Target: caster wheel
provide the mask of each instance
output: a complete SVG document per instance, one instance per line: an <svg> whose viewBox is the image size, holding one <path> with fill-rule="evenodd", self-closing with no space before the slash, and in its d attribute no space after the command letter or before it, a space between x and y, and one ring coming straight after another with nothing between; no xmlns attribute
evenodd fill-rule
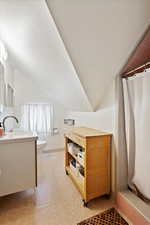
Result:
<svg viewBox="0 0 150 225"><path fill-rule="evenodd" d="M110 199L110 194L106 194L105 197L106 199Z"/></svg>
<svg viewBox="0 0 150 225"><path fill-rule="evenodd" d="M83 205L84 207L88 207L88 202L85 202L85 200L83 200Z"/></svg>
<svg viewBox="0 0 150 225"><path fill-rule="evenodd" d="M69 175L68 171L66 169L66 175Z"/></svg>

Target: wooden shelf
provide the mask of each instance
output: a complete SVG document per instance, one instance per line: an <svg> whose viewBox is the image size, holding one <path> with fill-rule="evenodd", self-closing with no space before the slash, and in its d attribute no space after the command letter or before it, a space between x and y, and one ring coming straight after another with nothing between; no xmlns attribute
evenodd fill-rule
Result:
<svg viewBox="0 0 150 225"><path fill-rule="evenodd" d="M75 155L68 151L67 153L71 155L84 169L84 164L82 164L80 160L79 161L78 157L75 156Z"/></svg>
<svg viewBox="0 0 150 225"><path fill-rule="evenodd" d="M79 179L75 174L70 168L68 165L66 168L66 170L70 176L72 180L76 186L83 197L84 197L84 184L81 183Z"/></svg>
<svg viewBox="0 0 150 225"><path fill-rule="evenodd" d="M110 174L110 161L111 139L112 135L104 132L100 132L92 129L86 128L80 127L82 128L77 128L73 129L72 133L66 134L65 137L65 168L70 177L80 192L82 196L85 203L86 203L95 198L106 194L110 194L110 183L111 179ZM83 164L78 157L68 151L68 143L74 143L84 148L84 159ZM70 167L70 162L72 158L76 160L84 169L84 175L83 179L77 176Z"/></svg>

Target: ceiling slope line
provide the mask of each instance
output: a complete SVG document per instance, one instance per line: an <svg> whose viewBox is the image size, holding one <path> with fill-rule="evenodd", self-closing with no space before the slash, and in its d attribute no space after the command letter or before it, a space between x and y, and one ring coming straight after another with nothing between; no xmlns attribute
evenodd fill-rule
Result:
<svg viewBox="0 0 150 225"><path fill-rule="evenodd" d="M64 39L56 22L55 17L53 14L51 9L47 0L45 0L46 5L50 15L52 17L53 23L54 23L59 36L62 42L67 55L69 60L76 75L76 77L78 80L81 86L82 92L83 92L85 97L86 97L87 102L90 108L90 112L91 111L93 112L94 110L88 96L87 92L86 92L84 87L79 77L78 73L79 73L77 68L73 62L73 60L70 52Z"/></svg>
<svg viewBox="0 0 150 225"><path fill-rule="evenodd" d="M121 75L128 64L130 60L136 51L139 45L142 41L143 39L150 29L150 20L145 26L142 32L139 36L139 37L135 43L135 45L134 45L132 50L131 48L131 51L126 58L122 66L121 65L121 69L119 69L119 72L115 74L114 73L114 78L118 77L116 76L121 76ZM98 110L101 106L102 100L100 101L100 105L99 103L95 108L94 106L94 112ZM100 98L103 99L105 95L105 91L104 90L103 96Z"/></svg>
<svg viewBox="0 0 150 225"><path fill-rule="evenodd" d="M101 107L104 101L104 99L105 101L108 96L109 94L110 96L110 93L111 89L110 89L112 84L114 80L112 77L111 81L107 86L106 91L104 91L99 103L94 107L94 112L96 112L100 110L101 109L103 108ZM106 92L107 90L107 94L106 96Z"/></svg>

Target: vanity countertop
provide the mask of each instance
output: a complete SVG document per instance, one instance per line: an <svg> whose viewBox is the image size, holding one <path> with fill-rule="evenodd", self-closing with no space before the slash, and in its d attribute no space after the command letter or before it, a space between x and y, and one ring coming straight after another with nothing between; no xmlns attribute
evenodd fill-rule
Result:
<svg viewBox="0 0 150 225"><path fill-rule="evenodd" d="M20 131L22 132L10 132L5 134L5 136L1 137L0 138L0 144L8 143L21 142L26 142L30 141L37 140L37 135L36 133L28 132L24 132Z"/></svg>

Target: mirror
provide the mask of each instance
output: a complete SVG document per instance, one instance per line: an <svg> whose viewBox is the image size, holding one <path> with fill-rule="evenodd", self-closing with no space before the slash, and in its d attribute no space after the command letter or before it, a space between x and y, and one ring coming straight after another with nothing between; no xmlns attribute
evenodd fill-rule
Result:
<svg viewBox="0 0 150 225"><path fill-rule="evenodd" d="M14 89L9 85L11 84L7 84L6 87L6 106L11 107L15 106L14 105Z"/></svg>
<svg viewBox="0 0 150 225"><path fill-rule="evenodd" d="M5 88L4 73L4 68L2 64L0 62L0 112L4 111L3 110L3 108L5 104L5 92L6 94Z"/></svg>

